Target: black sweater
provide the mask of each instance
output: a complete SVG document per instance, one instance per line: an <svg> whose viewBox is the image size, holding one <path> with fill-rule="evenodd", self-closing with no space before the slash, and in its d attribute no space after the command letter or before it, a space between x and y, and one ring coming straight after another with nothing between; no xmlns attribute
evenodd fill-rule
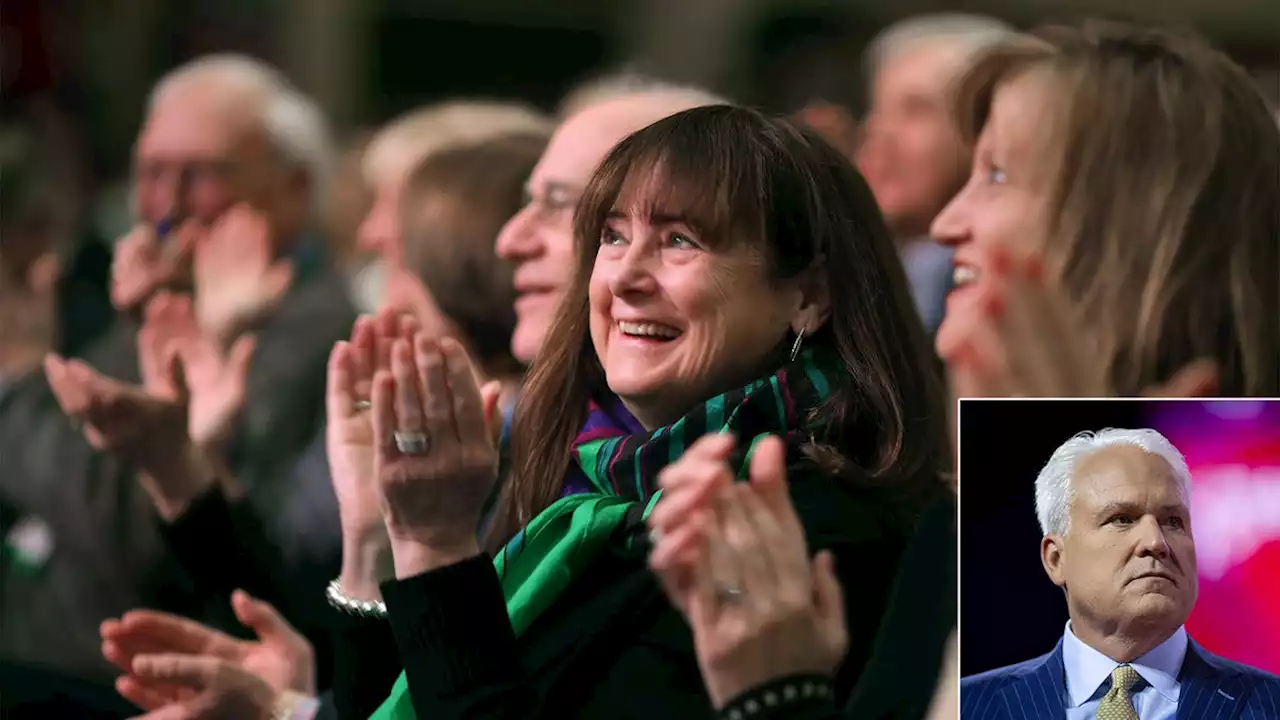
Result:
<svg viewBox="0 0 1280 720"><path fill-rule="evenodd" d="M712 717L713 712L698 669L689 628L662 594L642 555L616 550L602 554L520 638L515 637L508 619L501 588L490 560L482 556L383 586L390 628L409 683L410 696L420 719L577 717L594 718ZM826 479L793 483L792 495L812 548L832 550L845 595L851 647L835 682L835 694L844 702L868 659L904 543L903 532L888 504L874 493L854 490ZM361 718L384 700L395 674L384 661L392 652L371 659L379 626L365 622L363 636L352 625L335 638L335 687L329 711L342 718ZM364 678L358 684L343 676L354 668Z"/></svg>

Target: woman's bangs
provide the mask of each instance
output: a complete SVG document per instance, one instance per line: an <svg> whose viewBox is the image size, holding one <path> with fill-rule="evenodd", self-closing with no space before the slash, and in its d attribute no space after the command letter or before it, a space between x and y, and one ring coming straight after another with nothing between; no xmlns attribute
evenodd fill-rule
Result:
<svg viewBox="0 0 1280 720"><path fill-rule="evenodd" d="M758 185L756 167L738 161L744 155L714 141L715 133L687 122L674 127L664 121L631 136L616 148L599 170L584 200L579 226L584 235L598 236L610 216L619 214L643 219L653 223L676 221L687 225L701 243L713 248L759 236L763 199L758 192L746 192L746 188Z"/></svg>

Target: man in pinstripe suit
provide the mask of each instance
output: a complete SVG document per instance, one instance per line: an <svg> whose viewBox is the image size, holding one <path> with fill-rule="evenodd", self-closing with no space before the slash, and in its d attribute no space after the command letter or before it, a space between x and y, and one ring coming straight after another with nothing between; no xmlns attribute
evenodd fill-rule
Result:
<svg viewBox="0 0 1280 720"><path fill-rule="evenodd" d="M1200 720L1280 720L1280 677L1215 656L1189 638L1183 625L1195 602L1198 588L1195 550L1189 506L1190 471L1180 452L1155 430L1105 430L1078 434L1059 447L1036 479L1036 510L1042 530L1041 559L1047 574L1065 592L1070 619L1057 646L1045 656L961 680L961 716L966 720Z"/></svg>

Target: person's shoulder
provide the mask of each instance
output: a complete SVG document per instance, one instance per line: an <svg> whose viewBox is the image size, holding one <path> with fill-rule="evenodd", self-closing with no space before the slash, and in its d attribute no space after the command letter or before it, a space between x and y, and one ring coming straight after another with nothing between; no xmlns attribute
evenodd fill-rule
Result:
<svg viewBox="0 0 1280 720"><path fill-rule="evenodd" d="M962 677L960 682L962 696L967 693L979 693L997 690L1022 678L1035 673L1041 669L1052 654L1051 653L1017 663L992 669L981 673Z"/></svg>

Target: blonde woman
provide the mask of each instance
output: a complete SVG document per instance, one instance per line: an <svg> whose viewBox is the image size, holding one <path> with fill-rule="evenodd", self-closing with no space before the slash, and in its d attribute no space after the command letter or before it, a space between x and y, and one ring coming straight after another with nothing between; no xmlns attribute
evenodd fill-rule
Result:
<svg viewBox="0 0 1280 720"><path fill-rule="evenodd" d="M1080 28L1054 28L997 45L975 64L958 86L953 109L962 135L976 150L969 182L932 224L934 239L955 249L955 285L936 344L961 395L1137 395L1171 382L1183 392L1265 396L1280 393L1280 285L1280 138L1264 101L1243 69L1198 38L1097 21Z"/></svg>

